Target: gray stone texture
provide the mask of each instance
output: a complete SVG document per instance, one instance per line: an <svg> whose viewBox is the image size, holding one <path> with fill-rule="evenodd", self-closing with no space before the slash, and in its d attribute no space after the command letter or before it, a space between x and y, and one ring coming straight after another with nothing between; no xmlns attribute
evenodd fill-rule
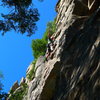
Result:
<svg viewBox="0 0 100 100"><path fill-rule="evenodd" d="M48 61L44 61L44 57L41 56L37 61L36 63L35 70L36 70L35 77L28 85L29 87L27 96L27 100L99 100L100 98L100 4L99 0L58 0L58 2L56 6L56 11L58 12L56 22L57 27L56 25L57 31L52 35L56 38L57 44L54 50L52 55L53 55L51 60L51 57Z"/></svg>

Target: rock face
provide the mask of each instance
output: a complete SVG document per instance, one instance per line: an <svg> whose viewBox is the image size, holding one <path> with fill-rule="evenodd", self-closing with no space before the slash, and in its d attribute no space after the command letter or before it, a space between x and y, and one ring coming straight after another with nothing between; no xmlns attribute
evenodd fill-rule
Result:
<svg viewBox="0 0 100 100"><path fill-rule="evenodd" d="M99 13L100 15L100 9L97 0L59 0L59 2L56 9L58 11L57 22L57 30L55 34L52 36L55 36L57 41L58 41L56 48L55 46L54 54L52 59L45 63L44 73L42 75L41 79L36 88L31 91L31 95L29 96L32 97L27 99L30 100L99 100L100 96L99 97L100 91L100 54L99 56L100 48L100 18Z"/></svg>
<svg viewBox="0 0 100 100"><path fill-rule="evenodd" d="M22 99L25 100L99 100L100 98L100 0L59 0L56 6L56 10L58 13L56 20L57 30L53 35L56 38L57 44L48 61L44 61L44 57L40 57L37 62L35 66L35 77L32 81L28 83L29 88L26 97Z"/></svg>
<svg viewBox="0 0 100 100"><path fill-rule="evenodd" d="M41 78L36 78L38 77L34 78L34 79L30 85L28 93L28 100L47 100L51 99L55 90L57 79L60 69L59 71L60 68L59 65L60 64L58 60L57 62L57 59L53 59L55 60L51 61L45 65L46 67L46 68L42 66L43 70L43 72L41 76Z"/></svg>
<svg viewBox="0 0 100 100"><path fill-rule="evenodd" d="M54 50L52 56L53 54L52 59L51 59L42 66L43 72L41 76L40 80L35 78L32 82L29 88L28 96L28 100L99 100L100 96L99 97L100 91L100 53L99 55L100 49L100 18L99 13L100 15L100 9L97 0L60 0L57 4L56 9L58 13L57 20L57 30L55 34L52 36L56 37L56 41L58 41L57 45ZM38 61L38 65L42 65L42 61ZM37 83L38 80L38 85L33 85ZM31 87L31 92L30 90Z"/></svg>
<svg viewBox="0 0 100 100"><path fill-rule="evenodd" d="M27 69L26 74L27 76L32 69L33 67L33 64L30 64L28 68ZM30 82L28 78L26 77L25 79L27 84Z"/></svg>
<svg viewBox="0 0 100 100"><path fill-rule="evenodd" d="M19 86L18 81L16 81L11 88L10 91L15 91Z"/></svg>
<svg viewBox="0 0 100 100"><path fill-rule="evenodd" d="M35 74L35 78L29 83L28 95L27 93L28 100L35 100L33 98L37 96L38 94L38 92L40 88L39 84L40 82L40 80L43 80L41 78L45 67L44 58L42 55L41 57L39 57L37 61L35 67L35 72L36 70ZM34 92L33 93L33 91L34 91Z"/></svg>
<svg viewBox="0 0 100 100"><path fill-rule="evenodd" d="M9 94L8 92L9 95L7 99L8 100L10 100L10 98L12 94L10 93L14 92L19 88L20 88L17 80L12 86L10 89Z"/></svg>
<svg viewBox="0 0 100 100"><path fill-rule="evenodd" d="M26 78L22 77L20 82L20 86L25 83L25 79Z"/></svg>

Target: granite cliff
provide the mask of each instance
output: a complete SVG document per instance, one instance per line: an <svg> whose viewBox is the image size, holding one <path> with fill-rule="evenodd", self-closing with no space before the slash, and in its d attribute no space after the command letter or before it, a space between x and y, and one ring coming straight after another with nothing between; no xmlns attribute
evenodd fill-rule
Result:
<svg viewBox="0 0 100 100"><path fill-rule="evenodd" d="M21 90L21 84L27 84L27 92L23 95L23 100L100 100L100 0L59 0L56 6L56 10L58 13L56 20L56 25L57 31L52 36L56 38L57 44L55 48L50 56L48 61L44 61L44 56L39 57L36 63L35 68L35 76L34 76L32 81L29 81L26 76L26 78L22 78L22 79L19 86L16 82L13 86L15 92ZM32 67L32 63L27 70L27 74L28 74ZM9 95L8 100L11 100ZM18 99L16 98L16 100L20 100ZM17 86L14 85L17 84Z"/></svg>

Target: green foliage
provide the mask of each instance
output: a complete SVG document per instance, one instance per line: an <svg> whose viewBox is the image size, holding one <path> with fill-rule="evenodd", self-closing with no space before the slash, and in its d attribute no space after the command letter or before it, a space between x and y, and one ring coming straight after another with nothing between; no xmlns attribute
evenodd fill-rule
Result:
<svg viewBox="0 0 100 100"><path fill-rule="evenodd" d="M39 56L40 56L45 54L46 48L46 46L47 42L43 39L35 39L37 40L33 40L32 43L33 54L36 60Z"/></svg>
<svg viewBox="0 0 100 100"><path fill-rule="evenodd" d="M48 22L47 27L47 31L51 33L49 34L53 34L56 30L56 26L55 21L57 20L52 21Z"/></svg>
<svg viewBox="0 0 100 100"><path fill-rule="evenodd" d="M6 100L8 96L8 94L4 92L1 92L0 95L0 100Z"/></svg>
<svg viewBox="0 0 100 100"><path fill-rule="evenodd" d="M42 39L37 39L32 41L32 45L33 55L36 60L39 56L40 56L45 54L46 50L47 41L48 37L48 33L52 34L51 35L56 31L56 27L55 20L53 21L48 22L46 32L44 34Z"/></svg>
<svg viewBox="0 0 100 100"><path fill-rule="evenodd" d="M22 100L24 95L26 95L28 90L28 87L26 83L24 83L20 86L23 87L15 93L13 92L15 91L11 92L10 100Z"/></svg>
<svg viewBox="0 0 100 100"><path fill-rule="evenodd" d="M52 36L53 32L54 34L56 30L56 22L55 24L56 20L55 18L54 21L51 21L47 23L47 26L46 31L43 36L43 39L47 40L49 38L47 36L49 32Z"/></svg>
<svg viewBox="0 0 100 100"><path fill-rule="evenodd" d="M36 59L32 62L32 66L33 65L31 70L28 74L27 77L30 81L34 78L35 74L35 66L37 59Z"/></svg>
<svg viewBox="0 0 100 100"><path fill-rule="evenodd" d="M7 9L10 11L5 14L1 14L2 18L3 17L1 21L0 19L0 31L2 32L2 36L3 35L7 32L11 30L13 30L17 32L21 32L19 33L23 34L27 32L28 33L27 36L31 36L35 31L37 29L36 24L36 23L39 19L39 14L37 9L32 7L32 0L2 0L2 6L9 8Z"/></svg>
<svg viewBox="0 0 100 100"><path fill-rule="evenodd" d="M15 91L11 90L9 92L10 94L14 94L12 93Z"/></svg>
<svg viewBox="0 0 100 100"><path fill-rule="evenodd" d="M33 55L35 59L32 64L33 64L32 70L28 73L27 77L30 81L34 78L35 74L35 65L38 57L42 56L40 55L45 55L47 42L48 37L48 33L52 34L51 35L56 31L56 27L55 20L53 21L48 22L46 32L44 34L42 39L40 39L32 40L32 45Z"/></svg>
<svg viewBox="0 0 100 100"><path fill-rule="evenodd" d="M3 85L1 81L1 80L3 77L3 75L1 71L0 74L0 100L6 100L6 99L8 95L7 93L3 92Z"/></svg>

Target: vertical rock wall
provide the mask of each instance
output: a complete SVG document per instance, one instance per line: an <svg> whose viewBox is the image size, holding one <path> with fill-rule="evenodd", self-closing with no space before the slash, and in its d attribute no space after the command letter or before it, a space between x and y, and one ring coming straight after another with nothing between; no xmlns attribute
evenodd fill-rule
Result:
<svg viewBox="0 0 100 100"><path fill-rule="evenodd" d="M61 67L60 74L56 90L55 94L52 100L99 100L100 98L100 53L99 55L100 49L100 4L99 0L87 0L87 2L80 0L60 0L58 4L57 5L58 16L57 17L57 33L60 34L57 38L59 38L59 48L61 48L59 55L61 63ZM91 9L90 7L91 5ZM61 38L60 36L61 34Z"/></svg>
<svg viewBox="0 0 100 100"><path fill-rule="evenodd" d="M100 49L100 15L99 1L97 0L59 0L56 6L56 10L58 13L56 21L57 26L57 30L55 34L52 36L56 38L56 40L57 44L50 57L48 61L44 62L43 72L41 75L40 81L38 83L35 88L33 88L35 83L34 79L29 87L28 98L28 100L99 100L100 96L99 97L100 91L100 53L99 55Z"/></svg>
<svg viewBox="0 0 100 100"><path fill-rule="evenodd" d="M57 44L50 56L48 61L44 61L44 57L40 57L37 62L35 66L35 70L36 70L34 79L30 82L26 79L26 84L28 81L28 91L27 95L23 97L23 100L99 100L100 98L100 0L58 0L58 2L56 6L56 10L58 13L56 20L56 25L57 30L53 35ZM31 69L31 67L28 68Z"/></svg>

